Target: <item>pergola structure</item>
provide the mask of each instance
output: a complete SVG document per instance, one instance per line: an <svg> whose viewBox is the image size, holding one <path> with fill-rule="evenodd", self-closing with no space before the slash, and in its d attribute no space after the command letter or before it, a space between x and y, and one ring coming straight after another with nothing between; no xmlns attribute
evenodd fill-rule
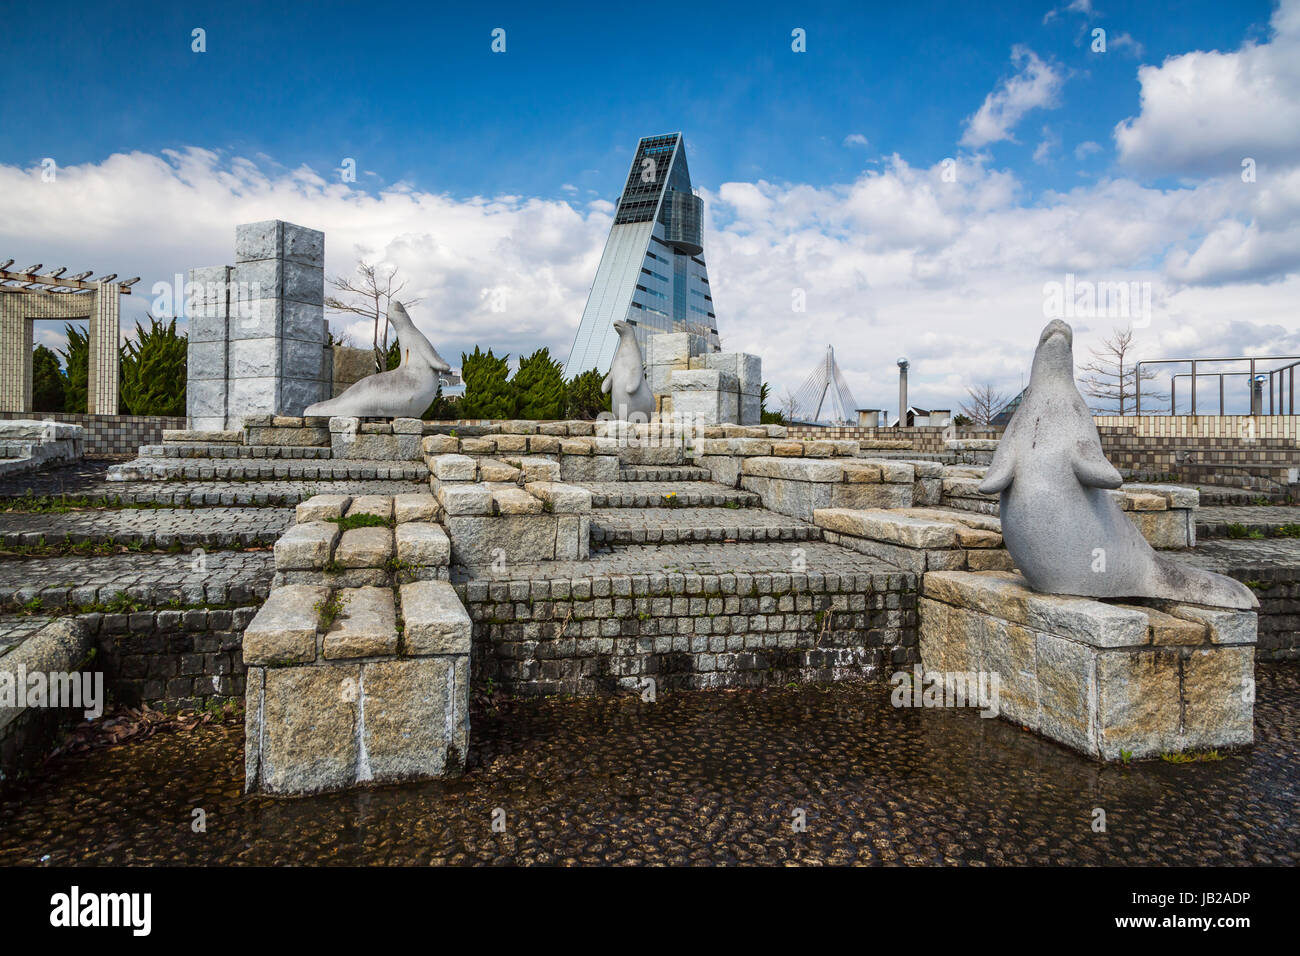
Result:
<svg viewBox="0 0 1300 956"><path fill-rule="evenodd" d="M33 392L33 321L88 319L89 335L88 414L117 414L119 390L119 295L127 295L139 277L115 283L116 273L91 279L92 271L64 277L66 266L43 274L40 262L21 270L12 270L13 258L0 265L0 411L32 412Z"/></svg>

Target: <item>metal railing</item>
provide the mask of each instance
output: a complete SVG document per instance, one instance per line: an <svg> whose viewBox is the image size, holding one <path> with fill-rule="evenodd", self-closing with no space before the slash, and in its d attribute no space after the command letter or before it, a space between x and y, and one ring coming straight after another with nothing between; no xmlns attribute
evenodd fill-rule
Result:
<svg viewBox="0 0 1300 956"><path fill-rule="evenodd" d="M1295 414L1295 369L1300 363L1300 356L1272 356L1250 357L1182 358L1138 361L1135 367L1135 415L1141 416L1141 397L1142 367L1146 365L1171 364L1190 364L1191 372L1176 373L1171 376L1170 415L1177 415L1177 379L1191 378L1190 416L1198 416L1196 379L1217 378L1219 383L1218 415L1225 415L1225 378L1247 376L1250 390L1250 414ZM1249 371L1227 372L1198 372L1198 365L1215 365L1236 362L1249 362ZM1268 412L1256 408L1254 384L1257 378L1268 383ZM1259 370L1257 363L1285 362L1289 363L1272 369Z"/></svg>

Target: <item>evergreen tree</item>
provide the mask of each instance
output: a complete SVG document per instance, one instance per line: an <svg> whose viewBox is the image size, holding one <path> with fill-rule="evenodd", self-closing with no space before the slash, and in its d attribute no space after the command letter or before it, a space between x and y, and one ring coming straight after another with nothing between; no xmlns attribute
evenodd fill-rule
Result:
<svg viewBox="0 0 1300 956"><path fill-rule="evenodd" d="M429 406L420 417L427 421L439 421L457 418L457 405L443 396L441 380L434 398Z"/></svg>
<svg viewBox="0 0 1300 956"><path fill-rule="evenodd" d="M598 370L593 369L575 376L566 386L566 417L577 419L594 419L602 412L611 411L611 396L601 392L601 387L604 377Z"/></svg>
<svg viewBox="0 0 1300 956"><path fill-rule="evenodd" d="M64 412L64 388L63 375L58 358L52 350L43 345L38 345L33 352L33 410L37 412Z"/></svg>
<svg viewBox="0 0 1300 956"><path fill-rule="evenodd" d="M515 417L514 393L508 380L508 355L497 358L490 349L484 354L477 345L472 355L462 354L462 377L466 386L466 393L461 403L461 415L468 419L509 419Z"/></svg>
<svg viewBox="0 0 1300 956"><path fill-rule="evenodd" d="M550 357L548 349L542 348L522 360L511 382L515 398L516 412L519 418L535 420L556 420L564 417L566 402L566 390L561 364Z"/></svg>
<svg viewBox="0 0 1300 956"><path fill-rule="evenodd" d="M63 358L63 373L64 411L83 414L88 411L88 389L89 349L88 332L76 326L65 324L66 349L60 353Z"/></svg>
<svg viewBox="0 0 1300 956"><path fill-rule="evenodd" d="M186 412L186 391L187 335L177 335L175 318L166 324L149 315L150 327L146 330L137 321L135 340L128 340L121 356L120 396L123 414L170 416L184 416Z"/></svg>
<svg viewBox="0 0 1300 956"><path fill-rule="evenodd" d="M785 417L778 411L771 411L767 409L766 404L770 396L770 385L764 381L761 385L760 396L760 424L778 424L782 425L787 424Z"/></svg>

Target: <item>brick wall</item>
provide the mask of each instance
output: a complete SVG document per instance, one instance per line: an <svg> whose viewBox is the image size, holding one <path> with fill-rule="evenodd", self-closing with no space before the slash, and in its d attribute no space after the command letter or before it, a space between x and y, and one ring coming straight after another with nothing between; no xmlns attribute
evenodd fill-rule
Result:
<svg viewBox="0 0 1300 956"><path fill-rule="evenodd" d="M89 629L98 657L91 667L105 671L105 684L113 700L132 705L141 703L196 706L209 699L243 698L245 675L242 653L242 633L259 608L243 607L232 609L154 610L123 614L94 613L77 616Z"/></svg>
<svg viewBox="0 0 1300 956"><path fill-rule="evenodd" d="M575 593L568 581L551 581L550 597L535 599L511 593L519 582L459 585L475 627L471 678L480 685L488 680L509 694L568 694L591 695L638 688L643 678L653 678L658 690L765 686L795 681L884 680L892 671L918 663L916 576L906 573L860 575L793 575L788 574L722 575L721 586L713 592L647 588L624 579L629 594L611 593L619 580L591 579Z"/></svg>

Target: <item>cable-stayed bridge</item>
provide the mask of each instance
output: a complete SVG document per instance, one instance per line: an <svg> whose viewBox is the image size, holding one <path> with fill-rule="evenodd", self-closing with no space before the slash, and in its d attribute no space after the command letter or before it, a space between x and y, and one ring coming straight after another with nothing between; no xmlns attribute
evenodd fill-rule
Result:
<svg viewBox="0 0 1300 956"><path fill-rule="evenodd" d="M797 423L816 424L851 425L856 423L856 403L835 360L832 346L827 346L824 360L817 364L795 394L792 421Z"/></svg>

